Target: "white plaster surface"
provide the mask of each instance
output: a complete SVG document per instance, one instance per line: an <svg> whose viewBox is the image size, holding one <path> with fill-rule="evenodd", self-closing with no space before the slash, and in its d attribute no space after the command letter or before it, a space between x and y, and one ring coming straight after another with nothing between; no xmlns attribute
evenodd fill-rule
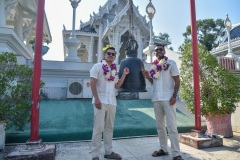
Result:
<svg viewBox="0 0 240 160"><path fill-rule="evenodd" d="M240 122L239 118L240 112L240 103L239 101L238 106L235 111L236 112L232 113L231 119L232 125L232 127L233 131L238 132L240 132Z"/></svg>

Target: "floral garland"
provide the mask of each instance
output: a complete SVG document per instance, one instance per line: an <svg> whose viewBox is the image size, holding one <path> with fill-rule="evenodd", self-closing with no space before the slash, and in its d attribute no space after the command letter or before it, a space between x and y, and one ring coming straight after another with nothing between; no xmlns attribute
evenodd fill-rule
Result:
<svg viewBox="0 0 240 160"><path fill-rule="evenodd" d="M161 76L160 75L161 70L165 70L165 72L168 68L170 64L167 63L167 61L168 57L164 56L164 58L159 61L157 58L154 62L153 62L151 67L150 74L151 78L156 79L157 79Z"/></svg>
<svg viewBox="0 0 240 160"><path fill-rule="evenodd" d="M111 64L111 66L109 67L105 60L101 60L102 66L104 72L105 78L109 81L114 81L115 78L117 74L117 70L116 65L115 63Z"/></svg>

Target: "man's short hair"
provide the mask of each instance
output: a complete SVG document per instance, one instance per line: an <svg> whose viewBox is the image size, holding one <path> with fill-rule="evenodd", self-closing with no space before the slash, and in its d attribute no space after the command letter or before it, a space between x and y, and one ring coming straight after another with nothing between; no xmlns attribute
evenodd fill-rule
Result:
<svg viewBox="0 0 240 160"><path fill-rule="evenodd" d="M111 49L115 51L115 47L111 47L113 46L109 47L104 51L105 55L109 49Z"/></svg>
<svg viewBox="0 0 240 160"><path fill-rule="evenodd" d="M155 47L162 46L164 49L165 47L165 45L161 44L155 44Z"/></svg>

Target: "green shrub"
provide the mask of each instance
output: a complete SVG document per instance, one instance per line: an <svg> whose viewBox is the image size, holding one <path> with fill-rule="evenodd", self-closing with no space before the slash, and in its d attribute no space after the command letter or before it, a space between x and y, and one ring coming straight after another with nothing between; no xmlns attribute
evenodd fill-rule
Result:
<svg viewBox="0 0 240 160"><path fill-rule="evenodd" d="M32 82L32 70L26 65L21 65L17 64L17 60L13 53L9 53L5 52L5 53L0 54L0 121L6 122L6 127L9 128L13 126L22 131L24 126L30 119L31 102Z"/></svg>
<svg viewBox="0 0 240 160"><path fill-rule="evenodd" d="M200 85L201 110L201 115L206 115L210 114L214 116L217 115L229 114L234 112L240 99L240 96L238 92L238 88L240 84L240 80L237 76L233 75L230 71L225 69L219 65L216 58L207 51L207 49L200 45L198 49L199 59ZM187 109L192 113L194 113L194 99L193 76L192 50L191 44L186 44L184 48L183 56L181 57L182 61L180 70L181 86L181 90L180 90L182 98L187 104Z"/></svg>

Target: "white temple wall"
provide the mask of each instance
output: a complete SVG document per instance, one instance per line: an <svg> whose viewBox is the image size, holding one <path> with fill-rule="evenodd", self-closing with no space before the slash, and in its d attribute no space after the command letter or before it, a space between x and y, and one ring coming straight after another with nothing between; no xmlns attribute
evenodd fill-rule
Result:
<svg viewBox="0 0 240 160"><path fill-rule="evenodd" d="M235 112L231 114L233 115L231 117L232 127L233 131L238 132L240 132L240 125L239 121L240 111L240 101L238 104L238 107L237 107Z"/></svg>
<svg viewBox="0 0 240 160"><path fill-rule="evenodd" d="M82 88L82 92L80 97L79 98L79 99L84 98L92 98L92 96L90 84L90 74L89 72L92 67L95 63L81 63L73 62L51 61L46 61L42 60L42 66L41 79L45 84L41 89L40 91L41 95L41 99L51 99L60 100L69 99L68 92L69 94L69 80L72 80L81 83ZM152 91L152 86L150 82L146 81L146 88L148 92L140 92L139 95L139 99L151 99ZM145 70L149 70L151 66L151 64L146 64L145 62ZM33 63L29 59L28 63L30 67L33 67ZM117 66L118 70L120 67L118 64Z"/></svg>

